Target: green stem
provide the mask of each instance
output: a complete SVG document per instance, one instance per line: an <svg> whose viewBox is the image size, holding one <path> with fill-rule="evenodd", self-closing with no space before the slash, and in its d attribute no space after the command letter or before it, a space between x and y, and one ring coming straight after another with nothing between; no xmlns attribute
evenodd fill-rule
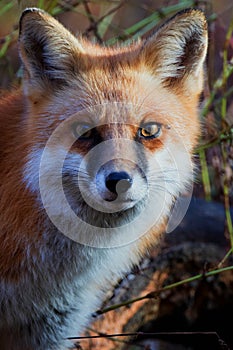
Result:
<svg viewBox="0 0 233 350"><path fill-rule="evenodd" d="M233 252L233 248L232 248L229 250L228 251L221 261L218 265L218 268L222 268L221 267L232 253Z"/></svg>
<svg viewBox="0 0 233 350"><path fill-rule="evenodd" d="M204 188L205 198L207 201L211 201L211 188L209 175L208 166L207 164L205 151L204 149L200 149L199 151L199 155L201 168L202 181Z"/></svg>
<svg viewBox="0 0 233 350"><path fill-rule="evenodd" d="M162 18L173 13L194 5L194 1L192 0L184 0L186 1L182 1L177 4L169 6L162 8L158 11L153 12L151 15L136 23L132 26L124 30L124 33L121 35L110 39L105 43L108 45L112 45L116 43L119 39L121 40L125 40L129 38L129 36L132 40L132 36L135 39L142 35L146 32L150 30L152 28L156 26L161 19Z"/></svg>
<svg viewBox="0 0 233 350"><path fill-rule="evenodd" d="M136 298L117 304L111 306L102 310L98 310L95 314L100 315L116 309L123 306L127 306L135 302L147 299L155 299L164 291L169 290L182 285L188 283L207 277L215 275L223 272L228 271L233 269L233 266L229 266L227 267L221 268L213 270L210 271L205 273L199 274L189 278L170 284L156 291L156 290L141 297Z"/></svg>

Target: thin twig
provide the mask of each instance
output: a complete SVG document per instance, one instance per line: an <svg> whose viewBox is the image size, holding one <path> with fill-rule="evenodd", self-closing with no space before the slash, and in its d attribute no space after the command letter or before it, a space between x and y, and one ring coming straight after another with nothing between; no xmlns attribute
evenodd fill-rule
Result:
<svg viewBox="0 0 233 350"><path fill-rule="evenodd" d="M162 288L149 293L141 297L136 298L117 304L115 304L102 310L98 310L94 315L101 315L108 312L119 308L123 306L127 306L135 302L136 302L147 299L154 299L158 298L161 293L167 290L173 289L174 288L194 281L221 273L226 271L233 270L233 266L230 266L222 268L213 270L193 276L189 278L173 283L163 287Z"/></svg>
<svg viewBox="0 0 233 350"><path fill-rule="evenodd" d="M90 336L84 336L70 337L66 339L73 340L96 339L104 338L123 337L134 337L133 341L134 340L138 338L145 337L155 337L176 336L209 336L216 337L218 341L219 345L224 346L225 350L230 350L230 349L223 339L221 338L217 332L213 331L209 331L205 332L203 331L200 331L196 332L152 332L154 333L146 332L137 332L129 333L109 334L105 334Z"/></svg>
<svg viewBox="0 0 233 350"><path fill-rule="evenodd" d="M111 9L105 14L99 18L99 19L95 21L94 26L92 25L90 25L88 29L87 29L85 33L87 33L91 31L95 30L98 25L99 24L107 17L109 16L120 9L123 5L125 5L126 2L128 2L128 0L122 0L119 5L118 5L115 7Z"/></svg>
<svg viewBox="0 0 233 350"><path fill-rule="evenodd" d="M233 252L233 248L229 249L228 251L223 258L218 264L217 267L220 268L222 267L225 262Z"/></svg>
<svg viewBox="0 0 233 350"><path fill-rule="evenodd" d="M98 32L98 27L95 19L89 7L88 2L89 1L83 0L82 2L86 12L87 16L89 19L91 23L92 29L99 43L102 43L103 41Z"/></svg>

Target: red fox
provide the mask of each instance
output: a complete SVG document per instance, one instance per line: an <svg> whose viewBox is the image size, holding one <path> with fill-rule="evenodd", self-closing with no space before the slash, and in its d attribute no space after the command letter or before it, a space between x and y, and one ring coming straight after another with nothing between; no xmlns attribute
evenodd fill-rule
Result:
<svg viewBox="0 0 233 350"><path fill-rule="evenodd" d="M203 67L207 49L207 23L204 15L200 10L188 9L175 15L148 37L126 46L106 47L92 43L80 36L76 38L56 20L40 9L30 8L24 11L20 21L19 48L24 74L22 88L0 99L0 172L1 176L0 191L0 350L47 350L72 348L72 343L66 338L78 335L88 323L91 315L102 303L106 291L141 259L153 245L158 244L163 233L174 201L192 180L192 163L191 156L199 136L198 106L204 78Z"/></svg>

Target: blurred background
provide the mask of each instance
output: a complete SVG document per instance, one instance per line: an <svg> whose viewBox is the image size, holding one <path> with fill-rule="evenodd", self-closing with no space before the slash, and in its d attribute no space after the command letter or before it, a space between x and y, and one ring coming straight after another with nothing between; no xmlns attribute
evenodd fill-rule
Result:
<svg viewBox="0 0 233 350"><path fill-rule="evenodd" d="M200 8L205 12L209 26L209 46L206 67L206 76L204 89L200 103L200 116L202 124L202 133L198 146L195 151L195 161L197 170L193 196L196 200L191 207L188 218L180 227L178 236L170 235L158 259L155 253L157 265L153 265L153 255L140 269L129 275L114 295L121 295L125 287L127 298L134 297L146 289L145 284L139 292L134 284L134 295L127 294L130 289L130 281L136 279L139 286L146 271L147 277L158 283L158 276L153 274L159 269L163 277L159 283L167 283L208 270L210 266L217 269L232 266L233 240L232 210L233 196L233 50L233 0L216 0L202 1L182 0L178 1L166 0L112 0L108 1L86 0L26 0L10 1L0 0L0 97L8 90L21 84L22 72L17 48L18 20L23 9L31 6L40 7L54 16L76 35L80 33L95 41L113 46L116 42L125 43L147 35L165 20L179 11L188 7ZM209 340L194 340L180 339L180 345L175 345L162 340L158 343L150 340L140 343L136 342L131 346L119 343L91 342L78 344L79 348L88 349L199 349L233 349L232 331L226 315L233 313L233 274L225 274L215 280L206 280L194 285L189 285L188 289L179 289L179 294L166 294L156 311L150 304L149 309L143 313L142 322L137 318L137 327L131 325L130 331L140 330L143 322L146 330L165 330L190 329L215 330L224 337L228 345L221 339L216 342ZM123 325L117 331L122 331L124 322L119 315L114 318L104 318L112 330L117 323ZM148 326L148 317L143 318L153 308L155 324ZM102 319L96 323L100 332L107 331L107 326ZM169 316L170 322L164 319L164 315ZM171 323L179 326L172 328ZM174 305L179 306L178 312ZM134 316L139 314L137 309Z"/></svg>

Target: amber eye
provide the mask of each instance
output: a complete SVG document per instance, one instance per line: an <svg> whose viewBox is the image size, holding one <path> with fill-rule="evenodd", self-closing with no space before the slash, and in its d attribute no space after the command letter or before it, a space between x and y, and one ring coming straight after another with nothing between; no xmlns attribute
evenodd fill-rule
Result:
<svg viewBox="0 0 233 350"><path fill-rule="evenodd" d="M87 124L83 124L76 122L77 123L73 123L72 127L72 131L75 138L81 140L79 139L85 140L89 139L92 135L93 130L91 125Z"/></svg>
<svg viewBox="0 0 233 350"><path fill-rule="evenodd" d="M161 135L162 129L161 124L155 123L148 123L143 125L141 126L143 127L139 128L138 133L139 137L146 139L151 139L159 137Z"/></svg>

